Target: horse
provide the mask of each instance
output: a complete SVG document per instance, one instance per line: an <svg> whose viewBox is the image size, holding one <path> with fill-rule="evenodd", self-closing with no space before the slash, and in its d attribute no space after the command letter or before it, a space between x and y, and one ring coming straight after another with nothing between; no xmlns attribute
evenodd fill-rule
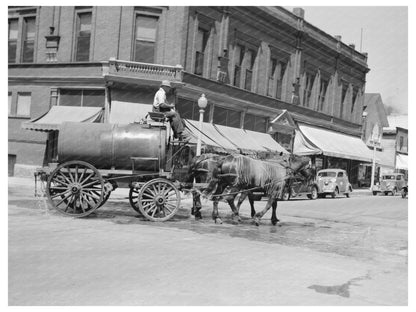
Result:
<svg viewBox="0 0 416 312"><path fill-rule="evenodd" d="M231 155L222 159L220 172L217 170L204 193L210 193L216 195L221 194L228 202L233 212L233 218L237 217L240 221L239 210L234 204L235 195L242 190L249 190L257 188L262 188L267 195L268 199L266 206L261 212L255 214L254 205L251 205L252 209L252 215L257 226L260 224L260 220L271 207L273 208L271 220L272 224L276 225L279 220L276 215L277 201L282 196L282 192L289 178L299 171L305 170L310 164L310 159L307 157L302 157L291 155L289 158L274 162L258 160L246 156L240 155L233 156ZM214 202L213 217L215 221L218 217L217 203Z"/></svg>
<svg viewBox="0 0 416 312"><path fill-rule="evenodd" d="M299 156L291 154L288 158L286 157L267 159L263 161L268 161L274 163L278 163L289 168L292 172L287 182L285 187L290 188L290 184L291 184L295 175L301 175L306 181L310 181L314 178L316 174L316 170L310 166L310 157ZM251 210L251 216L253 219L256 213L254 206L253 196L250 196L252 192L241 192L238 202L236 206L237 210L239 211L242 204L247 197L248 197L249 202Z"/></svg>

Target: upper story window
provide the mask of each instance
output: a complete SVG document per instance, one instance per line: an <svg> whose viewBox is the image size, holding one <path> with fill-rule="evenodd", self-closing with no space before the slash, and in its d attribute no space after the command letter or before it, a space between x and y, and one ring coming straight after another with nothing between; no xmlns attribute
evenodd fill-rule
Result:
<svg viewBox="0 0 416 312"><path fill-rule="evenodd" d="M12 93L10 92L8 92L8 115L10 116L12 113Z"/></svg>
<svg viewBox="0 0 416 312"><path fill-rule="evenodd" d="M17 99L16 116L19 117L30 117L31 99L31 93L29 92L19 92L17 95Z"/></svg>
<svg viewBox="0 0 416 312"><path fill-rule="evenodd" d="M277 87L276 98L281 99L282 97L283 78L286 71L287 65L287 63L282 61L279 61L279 66L278 66L276 75L277 77Z"/></svg>
<svg viewBox="0 0 416 312"><path fill-rule="evenodd" d="M18 19L9 19L8 24L9 24L8 35L8 63L15 63L16 61L17 46L18 36Z"/></svg>
<svg viewBox="0 0 416 312"><path fill-rule="evenodd" d="M22 62L25 63L32 63L34 60L34 48L35 38L36 18L34 17L25 17L23 20L24 23L23 28L23 45Z"/></svg>
<svg viewBox="0 0 416 312"><path fill-rule="evenodd" d="M233 85L237 87L240 87L241 79L241 72L244 56L244 51L245 49L243 45L237 44L235 48L234 60L234 78Z"/></svg>
<svg viewBox="0 0 416 312"><path fill-rule="evenodd" d="M276 58L272 58L271 57L270 62L268 77L268 90L267 95L270 96L274 96L274 85L275 78L274 80L276 70L277 68L277 62L278 62Z"/></svg>
<svg viewBox="0 0 416 312"><path fill-rule="evenodd" d="M268 84L268 96L277 97L275 98L281 99L282 95L283 77L285 73L287 65L288 64L284 62L272 57L270 60Z"/></svg>
<svg viewBox="0 0 416 312"><path fill-rule="evenodd" d="M175 105L175 109L179 112L181 117L185 119L198 120L199 120L199 108L196 101L192 101L187 99L181 98L179 98L177 103ZM203 117L203 121L205 122L209 122L209 103L208 106L205 108L205 112Z"/></svg>
<svg viewBox="0 0 416 312"><path fill-rule="evenodd" d="M253 73L253 69L255 61L255 55L256 57L255 51L251 49L247 49L246 54L247 61L246 62L246 70L245 83L244 88L247 90L251 91L252 85Z"/></svg>
<svg viewBox="0 0 416 312"><path fill-rule="evenodd" d="M241 114L241 112L227 109L220 107L216 106L214 108L213 123L230 127L240 128Z"/></svg>
<svg viewBox="0 0 416 312"><path fill-rule="evenodd" d="M404 143L404 139L403 136L400 136L399 141L399 149L402 150L403 148Z"/></svg>
<svg viewBox="0 0 416 312"><path fill-rule="evenodd" d="M85 61L89 61L90 55L91 32L92 26L92 12L78 12L76 18L77 18L76 23L76 46L75 61L80 62Z"/></svg>
<svg viewBox="0 0 416 312"><path fill-rule="evenodd" d="M196 46L195 65L195 69L194 73L198 75L202 75L203 74L204 62L206 59L206 52L207 44L209 36L209 31L205 29L201 28L198 28L198 30L196 38Z"/></svg>
<svg viewBox="0 0 416 312"><path fill-rule="evenodd" d="M134 50L134 61L148 63L155 63L156 46L156 42L159 19L158 16L153 16L140 14L136 14L136 19L135 43Z"/></svg>
<svg viewBox="0 0 416 312"><path fill-rule="evenodd" d="M249 130L265 133L267 129L267 118L250 114L245 114L244 121L244 129Z"/></svg>
<svg viewBox="0 0 416 312"><path fill-rule="evenodd" d="M313 84L314 82L314 75L310 73L307 73L306 76L305 86L304 90L303 103L305 107L309 107L310 106L310 102Z"/></svg>
<svg viewBox="0 0 416 312"><path fill-rule="evenodd" d="M323 79L321 78L320 90L319 94L318 103L319 110L322 111L323 109L324 104L326 95L326 93L328 85L328 80Z"/></svg>
<svg viewBox="0 0 416 312"><path fill-rule="evenodd" d="M36 9L22 7L20 8L14 7L16 8L9 9L8 30L8 63L15 63L19 62L26 63L31 63L35 62L36 31L37 23L36 15L37 13Z"/></svg>
<svg viewBox="0 0 416 312"><path fill-rule="evenodd" d="M59 98L59 106L73 106L96 107L104 107L105 101L105 91L101 89L94 89L90 90L86 89L60 89Z"/></svg>

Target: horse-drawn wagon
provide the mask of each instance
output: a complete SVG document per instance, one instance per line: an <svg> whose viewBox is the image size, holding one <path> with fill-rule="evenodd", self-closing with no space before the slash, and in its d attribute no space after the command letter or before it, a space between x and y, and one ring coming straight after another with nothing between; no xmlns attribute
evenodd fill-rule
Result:
<svg viewBox="0 0 416 312"><path fill-rule="evenodd" d="M158 120L149 122L144 124L134 123L123 125L100 123L79 123L67 122L62 124L59 130L56 166L45 167L37 171L36 175L46 182L46 194L49 204L59 212L69 216L82 217L89 215L105 203L114 189L118 187L129 187L129 201L133 209L140 213L146 218L153 221L165 221L173 217L179 208L181 200L178 182L186 169L182 167L182 162L190 160L192 152L190 146L184 142L172 141L169 135L169 125L165 124L163 116Z"/></svg>

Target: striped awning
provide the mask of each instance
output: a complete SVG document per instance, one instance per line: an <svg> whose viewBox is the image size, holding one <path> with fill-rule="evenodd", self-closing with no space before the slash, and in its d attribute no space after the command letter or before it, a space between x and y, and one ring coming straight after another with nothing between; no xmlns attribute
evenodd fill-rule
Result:
<svg viewBox="0 0 416 312"><path fill-rule="evenodd" d="M216 151L229 152L236 152L246 154L253 154L261 152L268 153L288 153L285 149L268 134L236 128L229 127L221 125L217 125L209 123L203 123L201 135L201 140L204 145ZM197 143L197 139L199 134L199 122L192 120L185 120L186 126L191 135L191 143Z"/></svg>
<svg viewBox="0 0 416 312"><path fill-rule="evenodd" d="M37 118L31 120L22 124L22 128L27 130L42 131L54 131L59 130L59 126L64 122L99 122L101 119L104 110L100 107L90 107L68 106L53 106L47 113Z"/></svg>
<svg viewBox="0 0 416 312"><path fill-rule="evenodd" d="M309 151L309 155L316 154L322 154L327 156L336 157L367 162L371 162L373 158L373 153L359 137L356 137L342 133L313 126L303 124L299 124L299 130L301 131L296 133L294 152L296 154L308 155L308 149Z"/></svg>

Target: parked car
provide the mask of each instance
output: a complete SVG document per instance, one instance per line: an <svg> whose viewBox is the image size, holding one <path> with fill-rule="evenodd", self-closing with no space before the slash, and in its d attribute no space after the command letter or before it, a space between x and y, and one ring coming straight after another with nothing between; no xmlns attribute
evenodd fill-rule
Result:
<svg viewBox="0 0 416 312"><path fill-rule="evenodd" d="M401 194L402 198L406 198L406 197L408 193L408 187L407 185L403 187L401 191Z"/></svg>
<svg viewBox="0 0 416 312"><path fill-rule="evenodd" d="M349 184L348 176L345 170L341 169L324 169L317 172L318 196L323 197L329 194L333 199L340 194L345 194L346 197L350 197L350 193L353 191L350 182Z"/></svg>
<svg viewBox="0 0 416 312"><path fill-rule="evenodd" d="M318 198L318 185L314 179L311 181L306 180L306 179L301 176L295 176L290 182L290 188L286 187L283 192L282 199L283 200L285 201L295 197L305 195L310 199L314 200Z"/></svg>
<svg viewBox="0 0 416 312"><path fill-rule="evenodd" d="M391 173L393 174L388 174L382 175L380 183L377 183L377 184L373 186L372 191L373 195L377 195L379 193L384 193L384 195L388 195L390 193L393 197L397 192L402 191L403 187L407 186L407 183L402 173Z"/></svg>

